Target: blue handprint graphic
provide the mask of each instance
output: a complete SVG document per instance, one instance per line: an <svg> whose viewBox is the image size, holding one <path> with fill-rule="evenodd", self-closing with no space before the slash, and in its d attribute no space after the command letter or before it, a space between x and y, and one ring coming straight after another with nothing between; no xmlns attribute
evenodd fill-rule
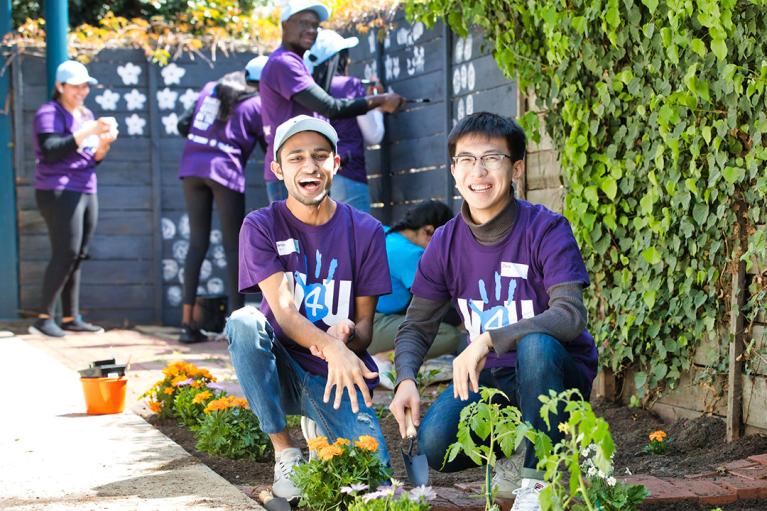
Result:
<svg viewBox="0 0 767 511"><path fill-rule="evenodd" d="M332 281L338 264L337 259L333 258L330 262L328 270L328 276L320 282L309 284L307 286L306 278L298 271L294 272L295 280L304 292L304 297L303 302L307 319L314 323L326 317L330 311L326 301L326 284ZM322 255L318 249L316 255L314 278L319 280L322 264ZM304 259L307 276L309 274L308 265L308 259L305 254Z"/></svg>
<svg viewBox="0 0 767 511"><path fill-rule="evenodd" d="M476 306L472 300L468 300L468 306L480 317L480 332L497 329L508 325L516 321L516 314L514 311L514 317L511 316L512 312L503 304L492 307L486 310L481 310ZM496 302L501 300L501 291L502 289L501 276L499 272L494 272L494 297ZM509 282L507 297L505 304L511 304L513 299L516 288L516 280L512 278ZM478 281L480 296L484 304L489 304L489 300L484 279Z"/></svg>

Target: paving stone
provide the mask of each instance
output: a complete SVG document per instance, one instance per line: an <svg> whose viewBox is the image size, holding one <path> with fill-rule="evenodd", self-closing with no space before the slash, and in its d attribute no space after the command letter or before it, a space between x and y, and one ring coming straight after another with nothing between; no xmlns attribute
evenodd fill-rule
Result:
<svg viewBox="0 0 767 511"><path fill-rule="evenodd" d="M721 467L728 471L744 468L752 467L758 465L758 462L747 459L743 459L735 461L726 464Z"/></svg>
<svg viewBox="0 0 767 511"><path fill-rule="evenodd" d="M722 487L735 490L737 494L738 499L756 499L767 498L767 480L752 480L734 476L725 476L715 478L711 481Z"/></svg>
<svg viewBox="0 0 767 511"><path fill-rule="evenodd" d="M431 501L431 511L458 511L459 509L457 506L448 500L445 499L438 496L437 498Z"/></svg>
<svg viewBox="0 0 767 511"><path fill-rule="evenodd" d="M684 479L696 480L699 479L709 479L722 474L716 471L710 471L708 472L694 474L690 474L684 475Z"/></svg>
<svg viewBox="0 0 767 511"><path fill-rule="evenodd" d="M752 467L748 467L737 469L730 470L730 473L737 476L746 478L752 480L763 480L767 479L767 466L759 464Z"/></svg>
<svg viewBox="0 0 767 511"><path fill-rule="evenodd" d="M687 500L697 501L699 496L684 488L670 483L653 476L645 475L633 475L631 476L621 477L620 480L630 484L641 484L645 486L650 494L646 501L648 503L665 503L682 501Z"/></svg>
<svg viewBox="0 0 767 511"><path fill-rule="evenodd" d="M698 500L701 504L714 505L720 505L732 503L736 501L738 497L735 489L723 487L705 479L664 479L665 481L683 489L689 491L698 496Z"/></svg>
<svg viewBox="0 0 767 511"><path fill-rule="evenodd" d="M466 493L473 494L481 494L484 483L482 479L478 481L458 483L454 483L454 487Z"/></svg>
<svg viewBox="0 0 767 511"><path fill-rule="evenodd" d="M748 460L760 463L762 465L767 465L767 453L758 455L750 456L749 456Z"/></svg>
<svg viewBox="0 0 767 511"><path fill-rule="evenodd" d="M472 495L458 489L446 487L436 489L438 496L450 502L460 509L468 510L479 509L479 510L484 509L484 496L476 494Z"/></svg>

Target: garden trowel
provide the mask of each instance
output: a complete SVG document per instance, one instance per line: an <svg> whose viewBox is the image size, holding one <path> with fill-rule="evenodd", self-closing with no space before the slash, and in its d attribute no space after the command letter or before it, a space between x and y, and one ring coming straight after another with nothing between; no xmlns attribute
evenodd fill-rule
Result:
<svg viewBox="0 0 767 511"><path fill-rule="evenodd" d="M426 455L422 454L414 454L413 452L417 434L412 418L411 410L408 407L405 412L406 428L406 435L409 442L408 450L401 449L404 464L410 484L414 487L428 485L429 473L429 468Z"/></svg>

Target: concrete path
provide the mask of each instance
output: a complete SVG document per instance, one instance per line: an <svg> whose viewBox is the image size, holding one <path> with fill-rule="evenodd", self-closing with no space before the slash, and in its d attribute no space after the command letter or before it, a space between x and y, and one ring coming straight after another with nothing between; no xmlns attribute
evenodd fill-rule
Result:
<svg viewBox="0 0 767 511"><path fill-rule="evenodd" d="M219 510L263 509L237 489L129 410L122 414L95 416L86 415L79 375L55 359L47 352L17 337L0 338L0 372L2 384L2 418L0 428L0 509L24 511L83 510L172 510L180 509ZM131 392L134 397L139 389L135 387ZM137 402L129 399L129 408Z"/></svg>

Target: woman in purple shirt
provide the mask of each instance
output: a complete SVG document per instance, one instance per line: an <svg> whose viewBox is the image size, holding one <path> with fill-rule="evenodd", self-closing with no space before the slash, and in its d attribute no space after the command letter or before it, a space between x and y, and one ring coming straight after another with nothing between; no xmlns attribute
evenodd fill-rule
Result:
<svg viewBox="0 0 767 511"><path fill-rule="evenodd" d="M88 257L88 245L96 225L98 213L96 166L105 156L118 135L114 118L103 117L96 120L91 111L83 105L92 84L98 83L81 63L69 60L57 67L55 88L52 100L45 103L37 110L33 125L36 162L36 202L47 226L52 249L51 258L44 275L42 297L44 312L30 329L31 333L42 334L52 337L63 337L66 331L102 333L102 328L82 321L79 311L80 262ZM58 325L54 318L55 305L60 296L62 303L62 325Z"/></svg>
<svg viewBox="0 0 767 511"><path fill-rule="evenodd" d="M178 124L179 132L187 138L179 169L179 176L182 180L190 229L190 244L185 263L182 315L182 331L179 337L181 344L207 341L207 337L193 322L193 309L197 293L200 270L209 246L212 210L215 201L220 219L227 264L229 304L229 312L244 306L244 296L237 292L238 262L238 233L245 215L245 180L244 171L247 160L258 141L265 148L261 119L261 105L258 88L261 72L267 57L256 57L249 62L244 72L235 72L226 75L216 82L209 82L203 88L193 108L182 116Z"/></svg>

